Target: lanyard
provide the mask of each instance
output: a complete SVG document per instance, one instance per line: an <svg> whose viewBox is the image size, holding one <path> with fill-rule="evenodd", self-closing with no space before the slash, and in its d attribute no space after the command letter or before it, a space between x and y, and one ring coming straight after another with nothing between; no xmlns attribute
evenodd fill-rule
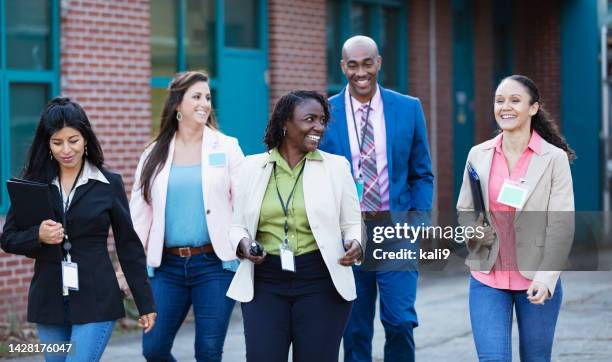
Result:
<svg viewBox="0 0 612 362"><path fill-rule="evenodd" d="M61 182L61 178L58 174L59 187L60 191L60 197L62 205L62 222L64 230L64 234L65 238L62 244L63 249L66 251L67 257L67 261L70 262L71 260L70 254L71 244L68 237L67 228L66 216L70 202L70 196L75 189L76 186L81 175L86 161L84 159L78 173L67 196L65 204L63 198L63 187Z"/></svg>
<svg viewBox="0 0 612 362"><path fill-rule="evenodd" d="M285 218L284 221L284 230L285 236L283 241L283 245L286 246L288 245L288 233L289 229L288 222L288 207L294 192L297 184L303 172L306 163L305 159L304 162L300 170L293 186L289 195L286 203L285 204L279 190L278 185L276 173L276 163L274 163L273 174L274 172L275 185L279 201L281 204Z"/></svg>
<svg viewBox="0 0 612 362"><path fill-rule="evenodd" d="M354 108L352 100L352 97L349 93L349 98L351 109L352 116L354 125L355 133L359 149L358 172L359 172L358 179L361 179L361 171L362 161L363 155L362 157L364 138L365 129L368 123L371 107L372 98L368 103L368 109L366 113L366 117L364 126L361 130L361 138L357 129L357 125L356 121Z"/></svg>

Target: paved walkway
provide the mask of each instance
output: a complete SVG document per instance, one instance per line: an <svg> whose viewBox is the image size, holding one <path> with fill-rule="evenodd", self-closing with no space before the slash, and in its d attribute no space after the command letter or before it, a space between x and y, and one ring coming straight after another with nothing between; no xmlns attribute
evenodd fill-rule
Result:
<svg viewBox="0 0 612 362"><path fill-rule="evenodd" d="M562 276L564 299L558 322L553 351L554 355L553 361L594 361L607 362L612 361L612 272L565 272ZM463 273L450 275L439 272L425 272L420 279L417 301L420 325L415 331L418 361L436 362L457 361L476 361L476 356L469 324L468 303L467 275ZM142 360L139 334L116 336L112 339L103 356L102 361L123 362L133 362ZM244 340L240 309L237 305L234 311L225 345L224 362L241 362L245 360ZM193 352L194 330L193 324L186 324L180 330L174 345L173 352L178 361L194 361ZM374 361L382 361L384 338L384 332L381 324L377 320L374 341ZM514 361L519 361L516 324L514 328L513 345ZM43 361L42 356L19 358L17 362Z"/></svg>

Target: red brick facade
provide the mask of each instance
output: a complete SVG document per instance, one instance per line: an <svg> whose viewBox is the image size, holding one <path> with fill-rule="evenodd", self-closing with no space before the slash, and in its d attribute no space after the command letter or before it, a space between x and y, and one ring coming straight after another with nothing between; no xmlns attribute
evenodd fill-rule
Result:
<svg viewBox="0 0 612 362"><path fill-rule="evenodd" d="M561 27L560 12L560 0L534 2L526 0L514 1L513 18L522 20L515 23L513 30L515 34L513 46L514 52L513 56L514 72L528 76L537 84L545 106L553 118L560 122L561 108L560 109L561 93L561 46L560 31Z"/></svg>
<svg viewBox="0 0 612 362"><path fill-rule="evenodd" d="M326 42L325 25L326 4L325 0L300 1L286 0L268 0L269 26L269 63L270 85L270 111L272 110L276 100L289 91L297 89L305 89L314 90L325 93L327 88Z"/></svg>
<svg viewBox="0 0 612 362"><path fill-rule="evenodd" d="M61 35L61 65L62 93L72 98L83 106L91 121L105 151L107 167L122 174L127 190L131 190L133 175L139 156L145 144L150 141L151 128L150 87L151 68L150 59L149 5L147 0L113 1L75 1L62 1Z"/></svg>

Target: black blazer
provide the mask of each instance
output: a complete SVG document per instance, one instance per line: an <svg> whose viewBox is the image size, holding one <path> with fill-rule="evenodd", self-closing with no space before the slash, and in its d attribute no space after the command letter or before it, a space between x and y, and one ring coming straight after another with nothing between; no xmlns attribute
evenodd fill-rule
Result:
<svg viewBox="0 0 612 362"><path fill-rule="evenodd" d="M107 248L107 242L110 226L112 226L118 258L141 316L155 311L152 294L147 275L144 249L133 227L130 216L129 206L121 176L101 169L109 184L91 179L84 185L77 188L68 210L65 231L72 244L71 255L72 261L78 263L79 291L69 291L69 322L76 324L114 320L125 316L122 299L122 295ZM26 230L17 230L12 209L9 209L0 242L3 250L9 253L24 255L35 259L34 274L30 285L28 303L28 322L51 324L63 324L65 315L64 300L62 294L61 267L63 252L61 245L42 244L38 239L39 226L34 226ZM57 186L49 185L54 211L54 220L61 223L61 199Z"/></svg>

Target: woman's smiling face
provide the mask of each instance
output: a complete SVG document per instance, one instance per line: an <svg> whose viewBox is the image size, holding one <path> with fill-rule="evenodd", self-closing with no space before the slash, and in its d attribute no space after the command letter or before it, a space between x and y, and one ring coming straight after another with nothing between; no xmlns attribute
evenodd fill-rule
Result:
<svg viewBox="0 0 612 362"><path fill-rule="evenodd" d="M504 131L513 131L525 128L530 129L531 123L531 117L535 115L540 107L538 102L531 104L531 98L524 86L515 80L509 79L505 79L498 87L495 94L494 107L494 113L497 124Z"/></svg>

